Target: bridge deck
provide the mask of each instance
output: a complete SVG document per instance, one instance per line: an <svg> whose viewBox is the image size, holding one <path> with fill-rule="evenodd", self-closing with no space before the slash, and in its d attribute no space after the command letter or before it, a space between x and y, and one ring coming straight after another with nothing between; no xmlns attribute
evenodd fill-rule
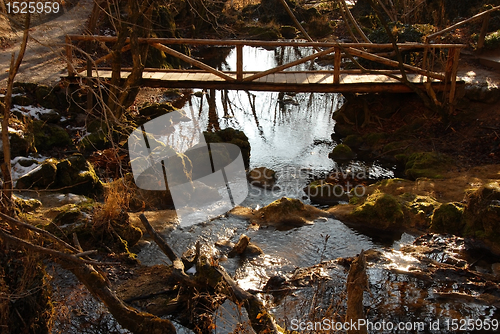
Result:
<svg viewBox="0 0 500 334"><path fill-rule="evenodd" d="M143 73L142 86L152 87L181 88L224 89L258 90L265 91L325 92L338 92L342 93L353 92L411 92L409 88L400 81L382 74L341 74L339 84L334 84L334 76L332 72L323 71L311 72L297 72L289 71L270 74L251 81L229 81L209 72L193 70L159 70L145 70ZM92 78L111 79L111 70L93 70ZM425 82L426 77L415 74L408 74L407 77L409 81L419 86ZM445 84L435 79L431 84L436 91L446 89ZM122 70L121 79L127 78L131 71ZM243 79L252 75L256 72L244 72ZM236 72L224 72L228 75L236 79ZM402 76L393 74L399 78Z"/></svg>

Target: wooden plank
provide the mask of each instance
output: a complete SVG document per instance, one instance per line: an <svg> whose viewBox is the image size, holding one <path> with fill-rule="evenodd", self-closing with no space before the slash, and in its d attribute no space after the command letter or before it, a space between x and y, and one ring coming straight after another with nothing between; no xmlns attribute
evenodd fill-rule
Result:
<svg viewBox="0 0 500 334"><path fill-rule="evenodd" d="M151 45L159 50L169 54L189 63L195 66L205 70L214 74L226 80L230 81L234 81L235 79L212 67L190 57L185 55L182 53L165 46L159 43L152 43Z"/></svg>
<svg viewBox="0 0 500 334"><path fill-rule="evenodd" d="M305 73L295 73L295 76L297 84L306 84L308 83L307 74Z"/></svg>

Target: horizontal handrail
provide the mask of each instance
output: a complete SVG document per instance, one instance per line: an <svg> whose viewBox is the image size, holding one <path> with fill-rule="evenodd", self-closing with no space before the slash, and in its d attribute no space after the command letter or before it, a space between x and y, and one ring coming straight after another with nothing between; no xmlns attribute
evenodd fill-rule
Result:
<svg viewBox="0 0 500 334"><path fill-rule="evenodd" d="M327 42L290 41L270 41L248 40L227 40L205 39L188 39L166 38L138 38L138 42L152 44L156 43L167 44L209 45L230 46L235 46L239 45L261 47L291 46L302 47L336 47L336 46L348 48L349 47L375 49L392 49L393 45L390 43L375 44L369 43L349 43ZM435 48L443 49L448 48L464 48L468 45L462 44L438 44L416 43L397 43L398 47L403 50L415 48L424 48L422 49ZM70 40L110 42L115 42L119 39L114 36L84 35L66 35ZM127 43L131 40L127 38Z"/></svg>

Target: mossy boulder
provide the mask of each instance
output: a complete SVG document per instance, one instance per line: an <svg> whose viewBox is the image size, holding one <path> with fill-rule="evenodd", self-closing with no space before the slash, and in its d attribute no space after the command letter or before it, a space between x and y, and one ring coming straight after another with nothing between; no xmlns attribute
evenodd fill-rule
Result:
<svg viewBox="0 0 500 334"><path fill-rule="evenodd" d="M166 114L176 110L170 103L145 103L138 111L140 115L147 118L148 119L152 119ZM178 121L183 120L189 121L191 119L187 118L185 118Z"/></svg>
<svg viewBox="0 0 500 334"><path fill-rule="evenodd" d="M329 155L329 159L330 158L335 161L351 160L356 158L357 155L352 150L348 145L344 144L338 144L332 151Z"/></svg>
<svg viewBox="0 0 500 334"><path fill-rule="evenodd" d="M32 198L26 198L19 196L13 195L13 200L15 204L16 208L22 212L31 212L42 206L42 204L39 200Z"/></svg>
<svg viewBox="0 0 500 334"><path fill-rule="evenodd" d="M470 194L467 198L467 205L464 211L464 216L466 227L466 234L467 234L489 240L500 246L500 187L498 183L489 183Z"/></svg>
<svg viewBox="0 0 500 334"><path fill-rule="evenodd" d="M53 186L56 182L57 170L57 159L47 159L39 166L34 169L28 173L24 175L19 178L16 184L16 189L46 189Z"/></svg>
<svg viewBox="0 0 500 334"><path fill-rule="evenodd" d="M429 196L425 196L408 193L405 193L397 197L402 200L402 204L404 205L404 211L406 219L405 224L410 227L417 228L425 230L429 228L431 224L432 216L434 210L442 205L433 198Z"/></svg>
<svg viewBox="0 0 500 334"><path fill-rule="evenodd" d="M463 233L464 225L463 214L464 208L461 203L455 203L452 202L443 204L433 211L431 226L431 231L438 233L446 233L460 235Z"/></svg>
<svg viewBox="0 0 500 334"><path fill-rule="evenodd" d="M433 152L418 152L410 155L407 159L405 166L405 174L410 178L414 180L418 178L424 177L431 178L442 178L444 174L453 166L452 159L444 154L440 154Z"/></svg>
<svg viewBox="0 0 500 334"><path fill-rule="evenodd" d="M54 92L54 90L50 87L43 85L38 85L36 89L35 90L36 99L38 103L39 104L44 107L50 109L56 109L60 106L58 97Z"/></svg>
<svg viewBox="0 0 500 334"><path fill-rule="evenodd" d="M250 171L248 175L248 180L251 185L259 187L266 189L269 189L273 187L276 181L276 173L272 170L265 167L258 167L260 168L255 168Z"/></svg>
<svg viewBox="0 0 500 334"><path fill-rule="evenodd" d="M377 229L385 230L392 229L397 229L403 227L404 218L403 206L397 198L389 194L380 193L376 193L369 196L362 205L354 209L350 215L350 217L356 222Z"/></svg>
<svg viewBox="0 0 500 334"><path fill-rule="evenodd" d="M250 220L252 223L260 225L274 225L284 227L294 227L312 223L312 221L320 217L324 217L328 215L325 211L321 210L310 205L307 205L297 199L283 197L258 210L255 214L255 218Z"/></svg>
<svg viewBox="0 0 500 334"><path fill-rule="evenodd" d="M236 130L232 128L227 128L222 130L214 132L203 132L205 139L207 143L229 143L234 144L240 148L245 168L247 169L249 168L251 147L248 138L243 131Z"/></svg>
<svg viewBox="0 0 500 334"><path fill-rule="evenodd" d="M9 135L11 151L11 155L12 157L21 156L25 156L28 152L33 151L33 148L29 139L24 135L17 132L10 132ZM0 154L1 155L3 156L3 150ZM1 140L0 138L0 142L1 144Z"/></svg>
<svg viewBox="0 0 500 334"><path fill-rule="evenodd" d="M60 126L53 124L49 124L43 121L34 120L31 125L34 138L34 144L37 150L49 150L55 147L64 147L72 145L72 141L67 131Z"/></svg>
<svg viewBox="0 0 500 334"><path fill-rule="evenodd" d="M103 191L103 185L96 173L92 165L80 154L74 154L57 163L57 180L55 186L56 187L63 189L63 192L69 192L90 197L101 195Z"/></svg>
<svg viewBox="0 0 500 334"><path fill-rule="evenodd" d="M108 136L109 129L107 124L101 120L94 120L89 123L87 127L87 132L88 134L83 137L78 144L79 148L82 150L88 151L101 150L107 148L110 142Z"/></svg>
<svg viewBox="0 0 500 334"><path fill-rule="evenodd" d="M361 135L354 134L350 134L352 135L348 135L343 141L343 144L348 146L351 148L358 149L362 146L364 142L363 137L359 136Z"/></svg>

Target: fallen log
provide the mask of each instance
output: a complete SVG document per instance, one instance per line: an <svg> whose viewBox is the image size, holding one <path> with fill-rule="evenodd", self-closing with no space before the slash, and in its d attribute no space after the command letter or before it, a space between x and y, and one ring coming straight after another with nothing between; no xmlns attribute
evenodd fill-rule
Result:
<svg viewBox="0 0 500 334"><path fill-rule="evenodd" d="M358 320L362 319L366 319L363 306L363 295L364 291L369 291L368 277L366 271L366 261L363 249L357 258L351 264L347 280L347 300L346 323L358 323ZM355 330L348 330L348 334L368 334L366 326L359 327Z"/></svg>

